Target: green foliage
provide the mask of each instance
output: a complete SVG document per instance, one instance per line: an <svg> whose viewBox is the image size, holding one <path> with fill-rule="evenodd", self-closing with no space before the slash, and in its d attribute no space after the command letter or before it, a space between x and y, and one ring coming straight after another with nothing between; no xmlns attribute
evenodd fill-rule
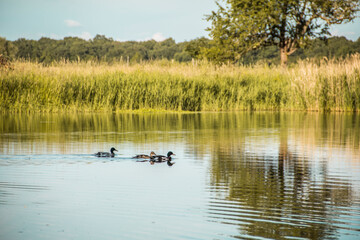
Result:
<svg viewBox="0 0 360 240"><path fill-rule="evenodd" d="M12 42L8 41L4 38L0 37L0 54L7 58L12 59L14 59L17 51L17 48Z"/></svg>
<svg viewBox="0 0 360 240"><path fill-rule="evenodd" d="M204 51L207 51L207 49L211 48L211 40L208 39L204 37L200 38L198 38L194 40L192 40L186 43L185 50L192 58L199 59L203 58L207 56L205 53L204 55Z"/></svg>
<svg viewBox="0 0 360 240"><path fill-rule="evenodd" d="M181 51L183 52L179 52L175 53L174 58L176 61L181 62L187 62L192 60L191 55L185 51Z"/></svg>
<svg viewBox="0 0 360 240"><path fill-rule="evenodd" d="M162 42L157 42L153 40L142 42L129 41L127 42L119 42L101 35L97 35L94 39L88 41L75 37L67 37L62 40L55 40L48 38L42 38L37 41L33 40L19 39L15 41L9 41L4 38L0 38L0 54L11 60L22 59L43 63L45 65L49 65L54 62L63 61L77 62L80 61L91 61L113 63L122 61L127 63L127 59L133 63L137 63L165 59L170 60L174 59L178 62L188 62L194 59L200 60L203 59L215 63L232 63L232 57L231 52L227 52L227 50L216 45L212 40L205 38L200 38L187 42L175 43L174 39L169 39ZM334 59L344 58L351 54L360 52L360 39L354 42L342 37L334 37L324 41L317 39L308 41L308 46L297 51L289 57L289 62L293 63L300 59L312 58L321 59L325 57L328 59L336 58ZM279 47L273 46L269 46L253 50L241 56L241 58L237 61L241 64L278 64L280 58Z"/></svg>
<svg viewBox="0 0 360 240"><path fill-rule="evenodd" d="M309 59L320 61L325 59L329 60L334 59L343 59L347 57L352 54L360 53L360 38L355 42L348 40L344 37L333 37L324 41L320 39L316 39L308 42L308 45L304 48L300 49L293 54L289 58L289 63L293 64L300 60ZM243 55L239 62L246 64L264 63L269 64L275 64L279 63L280 59L280 55L279 48L275 46L269 46L254 50L249 52Z"/></svg>
<svg viewBox="0 0 360 240"><path fill-rule="evenodd" d="M317 38L323 38L331 34L329 32L330 25L344 23L348 22L354 19L359 8L360 0L347 0L343 1L329 0L280 0L270 0L266 1L256 0L225 0L223 1L217 1L218 8L217 12L214 12L206 18L213 24L209 27L210 35L214 40L214 44L219 48L224 60L239 61L244 54L255 49L266 46L276 46L280 49L281 64L286 66L288 57L298 49L306 46L309 40ZM220 2L224 2L223 6Z"/></svg>
<svg viewBox="0 0 360 240"><path fill-rule="evenodd" d="M33 40L19 39L13 42L0 38L0 51L2 51L2 41L12 44L12 46L16 47L16 51L12 51L14 57L18 59L24 59L49 64L55 61L67 60L68 61L87 61L112 62L121 60L125 61L129 58L133 62L166 59L174 59L176 53L183 53L182 57L178 57L179 60L189 61L189 58L185 56L184 48L184 44L176 44L174 40L170 38L160 42L152 40L141 42L132 41L122 42L115 41L111 38L107 38L103 35L96 35L94 38L88 41L75 37L67 37L62 40L55 40L47 38L42 38L37 41Z"/></svg>

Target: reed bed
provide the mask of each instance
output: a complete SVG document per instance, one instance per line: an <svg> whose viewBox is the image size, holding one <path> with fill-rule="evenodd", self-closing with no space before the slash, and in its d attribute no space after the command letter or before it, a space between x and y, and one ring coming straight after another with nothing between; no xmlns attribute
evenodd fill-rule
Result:
<svg viewBox="0 0 360 240"><path fill-rule="evenodd" d="M360 55L354 55L342 61L324 61L316 64L310 61L301 62L287 69L282 68L257 65L253 66L242 66L224 65L220 67L207 62L178 63L169 61L159 61L130 65L123 63L108 64L92 62L68 62L64 61L45 66L41 64L22 61L13 62L14 70L0 70L0 111L41 111L48 112L71 111L131 111L135 110L146 111L150 110L171 111L221 111L244 110L305 110L328 111L360 111Z"/></svg>

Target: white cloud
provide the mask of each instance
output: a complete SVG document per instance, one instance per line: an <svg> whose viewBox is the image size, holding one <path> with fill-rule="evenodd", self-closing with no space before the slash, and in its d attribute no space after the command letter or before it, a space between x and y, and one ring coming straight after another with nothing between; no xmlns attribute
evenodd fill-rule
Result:
<svg viewBox="0 0 360 240"><path fill-rule="evenodd" d="M79 24L79 22L74 20L69 19L64 21L68 27L77 27L82 26L80 22Z"/></svg>
<svg viewBox="0 0 360 240"><path fill-rule="evenodd" d="M152 39L158 42L164 41L166 39L163 35L163 34L159 32L154 34L153 33Z"/></svg>

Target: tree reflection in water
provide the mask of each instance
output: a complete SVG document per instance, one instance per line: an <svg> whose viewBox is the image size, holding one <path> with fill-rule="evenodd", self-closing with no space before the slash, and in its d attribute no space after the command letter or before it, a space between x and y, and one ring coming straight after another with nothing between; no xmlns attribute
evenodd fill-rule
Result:
<svg viewBox="0 0 360 240"><path fill-rule="evenodd" d="M339 215L351 217L352 213L347 211L352 205L355 198L354 189L347 176L331 172L328 166L333 159L321 157L318 147L324 147L324 138L329 143L323 151L333 150L328 146L335 148L344 145L355 146L355 152L359 149L358 132L351 132L352 127L358 128L359 118L350 117L350 126L342 122L349 119L338 116L324 116L318 119L304 115L300 122L307 126L302 128L294 123L293 119L288 119L288 114L271 119L277 131L274 135L269 126L269 119L247 124L259 134L256 138L250 139L257 133L241 131L229 133L226 141L217 141L212 150L211 182L217 193L221 192L224 194L215 194L209 208L210 218L224 223L238 225L239 233L237 237L252 236L263 237L275 239L290 237L314 239L335 238L340 229L358 231L344 224L343 220ZM339 128L332 128L328 126L339 126ZM316 136L322 136L321 140ZM272 146L277 146L275 150Z"/></svg>

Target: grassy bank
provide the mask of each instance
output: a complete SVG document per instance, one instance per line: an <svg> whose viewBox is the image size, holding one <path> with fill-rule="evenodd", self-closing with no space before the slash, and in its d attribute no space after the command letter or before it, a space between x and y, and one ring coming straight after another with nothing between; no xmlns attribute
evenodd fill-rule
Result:
<svg viewBox="0 0 360 240"><path fill-rule="evenodd" d="M203 111L244 110L301 110L360 111L360 55L355 55L341 62L324 62L320 64L316 64L309 62L301 62L288 69L264 66L242 67L227 66L217 67L205 62L185 64L174 63L166 61L132 65L120 64L107 65L89 62L71 63L61 62L46 67L39 64L24 62L17 62L13 64L14 70L0 71L0 111L111 111L134 110Z"/></svg>

